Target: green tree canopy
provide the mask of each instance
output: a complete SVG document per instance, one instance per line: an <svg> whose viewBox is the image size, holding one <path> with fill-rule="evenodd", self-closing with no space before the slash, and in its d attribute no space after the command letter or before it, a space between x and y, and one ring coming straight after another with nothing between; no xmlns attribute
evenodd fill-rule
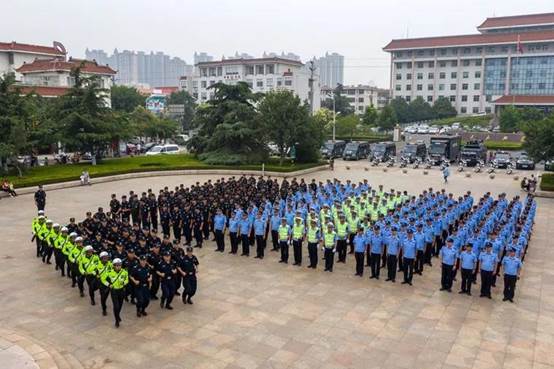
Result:
<svg viewBox="0 0 554 369"><path fill-rule="evenodd" d="M522 130L525 134L524 148L533 159L537 161L546 160L554 160L554 113L549 116L540 120L530 121L522 124Z"/></svg>
<svg viewBox="0 0 554 369"><path fill-rule="evenodd" d="M136 88L132 87L125 86L119 85L114 85L111 89L111 105L113 110L121 112L125 112L130 113L136 108L140 106L144 107L145 103L146 97L140 94Z"/></svg>
<svg viewBox="0 0 554 369"><path fill-rule="evenodd" d="M417 98L411 101L409 105L409 109L411 117L411 121L419 121L428 120L433 118L433 111L429 103L424 100L422 96L418 96Z"/></svg>
<svg viewBox="0 0 554 369"><path fill-rule="evenodd" d="M393 111L396 118L398 122L403 123L413 121L413 116L410 111L410 108L407 102L401 97L396 97L391 101L389 105Z"/></svg>
<svg viewBox="0 0 554 369"><path fill-rule="evenodd" d="M447 97L441 96L435 101L432 107L433 118L440 119L446 118L453 117L457 115L457 111L452 105L450 101Z"/></svg>
<svg viewBox="0 0 554 369"><path fill-rule="evenodd" d="M376 125L378 117L378 112L376 108L372 106L368 106L365 111L362 117L362 122L363 124L368 126L372 126Z"/></svg>
<svg viewBox="0 0 554 369"><path fill-rule="evenodd" d="M182 90L183 91L179 91L171 93L167 101L167 105L183 105L183 115L179 121L182 127L182 129L187 130L192 128L193 121L196 109L196 102L194 98L186 91Z"/></svg>
<svg viewBox="0 0 554 369"><path fill-rule="evenodd" d="M379 115L377 122L377 125L381 131L388 131L392 130L397 122L396 114L394 109L392 105L388 105L384 107Z"/></svg>
<svg viewBox="0 0 554 369"><path fill-rule="evenodd" d="M327 97L322 103L322 107L327 109L333 112L333 105L336 112L344 116L354 113L354 109L352 107L348 98L342 94L344 90L342 85L338 84L336 88L333 91L333 97ZM334 101L332 100L334 96Z"/></svg>
<svg viewBox="0 0 554 369"><path fill-rule="evenodd" d="M500 120L500 130L503 132L514 132L518 130L518 127L521 120L521 116L520 112L516 107L512 106L506 106L501 109L499 120Z"/></svg>
<svg viewBox="0 0 554 369"><path fill-rule="evenodd" d="M360 121L359 117L354 114L350 114L350 115L338 117L336 124L336 134L339 136L349 136L351 140L353 136Z"/></svg>

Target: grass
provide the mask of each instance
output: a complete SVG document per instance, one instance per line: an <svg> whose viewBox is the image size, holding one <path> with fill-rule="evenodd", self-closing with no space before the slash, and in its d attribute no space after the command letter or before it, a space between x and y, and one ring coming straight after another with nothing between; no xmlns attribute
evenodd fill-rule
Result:
<svg viewBox="0 0 554 369"><path fill-rule="evenodd" d="M243 170L261 170L261 164L228 166L208 165L202 162L191 155L159 155L155 156L143 156L106 159L94 166L84 163L78 164L56 165L31 168L24 172L22 178L12 174L5 177L17 188L78 180L83 170L87 170L92 178L122 174L157 171L196 169L220 169ZM276 159L271 158L265 166L265 171L284 172L290 172L314 167L323 163L300 163L296 164L286 161L281 167Z"/></svg>
<svg viewBox="0 0 554 369"><path fill-rule="evenodd" d="M482 126L484 127L489 126L489 123L492 118L492 115L483 115L479 116L460 116L448 118L441 119L431 122L432 125L451 125L456 122L458 122L462 125L471 127L478 126Z"/></svg>
<svg viewBox="0 0 554 369"><path fill-rule="evenodd" d="M392 140L392 136L390 135L357 135L357 134L353 136L336 136L336 140L351 141L363 141L372 143L375 142L388 141ZM332 139L332 136L327 136L327 139L330 140Z"/></svg>
<svg viewBox="0 0 554 369"><path fill-rule="evenodd" d="M552 173L543 173L541 177L540 188L543 191L554 191L554 174Z"/></svg>
<svg viewBox="0 0 554 369"><path fill-rule="evenodd" d="M523 143L519 142L503 141L496 141L488 140L484 142L487 149L490 150L502 150L509 151L522 150L523 148Z"/></svg>

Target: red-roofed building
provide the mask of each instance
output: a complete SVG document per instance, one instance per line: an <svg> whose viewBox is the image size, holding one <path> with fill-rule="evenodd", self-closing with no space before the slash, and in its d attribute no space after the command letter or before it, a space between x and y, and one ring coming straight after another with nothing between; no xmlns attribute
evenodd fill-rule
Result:
<svg viewBox="0 0 554 369"><path fill-rule="evenodd" d="M0 42L0 75L8 73L15 73L18 80L21 80L21 75L15 72L18 68L25 63L29 63L37 59L47 59L56 58L65 59L67 53L64 46L58 42L54 42L52 46L46 46L20 43L14 41L10 42Z"/></svg>
<svg viewBox="0 0 554 369"><path fill-rule="evenodd" d="M497 100L504 96L554 96L554 13L538 14L487 18L478 28L479 33L474 34L392 40L383 50L391 54L391 66L390 85L392 98L401 97L409 102L419 97L432 104L441 96L450 100L460 114L493 113Z"/></svg>

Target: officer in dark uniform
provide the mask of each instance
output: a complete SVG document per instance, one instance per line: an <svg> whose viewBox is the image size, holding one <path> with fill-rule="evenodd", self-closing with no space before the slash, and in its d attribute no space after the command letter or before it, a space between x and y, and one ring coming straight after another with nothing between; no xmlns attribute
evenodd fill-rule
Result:
<svg viewBox="0 0 554 369"><path fill-rule="evenodd" d="M162 232L164 236L168 235L169 237L170 233L170 229L171 215L169 210L167 206L162 206L160 210L160 221L162 228Z"/></svg>
<svg viewBox="0 0 554 369"><path fill-rule="evenodd" d="M181 209L180 217L181 219L182 229L183 235L185 238L185 245L187 246L191 245L192 239L192 230L191 225L192 221L192 217L190 205L186 204L184 208Z"/></svg>
<svg viewBox="0 0 554 369"><path fill-rule="evenodd" d="M170 213L170 223L173 229L173 231L174 239L178 240L180 243L181 236L182 224L181 213L177 204L173 205L173 209Z"/></svg>
<svg viewBox="0 0 554 369"><path fill-rule="evenodd" d="M120 210L121 218L122 222L126 223L130 221L130 213L131 211L129 202L126 195L123 195L121 199L121 205Z"/></svg>
<svg viewBox="0 0 554 369"><path fill-rule="evenodd" d="M131 219L133 224L138 224L139 228L140 226L140 203L136 195L132 194L134 195L130 195L129 203Z"/></svg>
<svg viewBox="0 0 554 369"><path fill-rule="evenodd" d="M162 294L160 301L160 307L165 308L169 310L173 310L171 303L175 294L174 276L177 271L175 263L171 259L171 253L165 252L162 259L158 264L156 272L160 278L161 282Z"/></svg>
<svg viewBox="0 0 554 369"><path fill-rule="evenodd" d="M204 225L204 220L199 208L196 208L192 219L192 224L193 232L196 244L194 247L202 248L203 238L202 230Z"/></svg>
<svg viewBox="0 0 554 369"><path fill-rule="evenodd" d="M148 306L150 301L150 288L152 280L151 272L147 265L147 259L146 255L142 255L139 259L139 263L130 273L130 278L134 285L134 288L137 299L136 304L137 317L146 316L148 315L145 310Z"/></svg>
<svg viewBox="0 0 554 369"><path fill-rule="evenodd" d="M147 264L149 267L151 272L152 278L150 289L150 299L154 300L158 300L157 294L160 284L160 278L156 272L158 264L159 264L162 258L160 252L160 245L153 245L147 257Z"/></svg>
<svg viewBox="0 0 554 369"><path fill-rule="evenodd" d="M128 246L127 250L127 258L123 260L123 267L127 270L129 274L132 274L134 269L139 265L139 261L135 254L135 250L129 247ZM125 294L125 300L128 301L128 297L131 296L131 303L135 305L136 293L136 289L134 284L127 284Z"/></svg>
<svg viewBox="0 0 554 369"><path fill-rule="evenodd" d="M175 240L174 239L171 251L171 257L176 266L179 266L182 260L185 256L185 252L184 251L180 246L179 241ZM182 277L180 273L176 273L174 276L175 294L176 296L180 296L180 293L177 291L180 289L182 281Z"/></svg>
<svg viewBox="0 0 554 369"><path fill-rule="evenodd" d="M111 200L109 204L110 207L110 211L113 219L115 219L119 220L120 218L121 203L117 199L116 194L112 194L111 196Z"/></svg>
<svg viewBox="0 0 554 369"><path fill-rule="evenodd" d="M197 258L193 253L193 247L187 247L187 253L182 259L179 265L179 271L183 277L183 285L184 289L182 297L183 304L193 304L191 298L195 295L197 288L197 280L196 273L198 272L198 268L199 262Z"/></svg>
<svg viewBox="0 0 554 369"><path fill-rule="evenodd" d="M36 204L38 211L44 211L45 207L46 199L46 194L44 190L42 185L39 185L37 190L34 195L35 204Z"/></svg>
<svg viewBox="0 0 554 369"><path fill-rule="evenodd" d="M150 212L150 217L151 225L152 229L156 229L157 231L158 225L158 205L155 194L150 194L148 199L148 203Z"/></svg>
<svg viewBox="0 0 554 369"><path fill-rule="evenodd" d="M146 197L146 193L143 193L139 203L141 221L143 229L146 228L150 228L150 223L149 219L150 211L150 206L148 198Z"/></svg>

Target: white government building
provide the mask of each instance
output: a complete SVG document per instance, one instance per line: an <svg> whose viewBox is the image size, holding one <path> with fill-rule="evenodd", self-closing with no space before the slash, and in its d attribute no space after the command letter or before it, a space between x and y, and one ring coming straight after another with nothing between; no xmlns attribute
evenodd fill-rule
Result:
<svg viewBox="0 0 554 369"><path fill-rule="evenodd" d="M200 103L206 102L212 98L214 93L210 86L220 82L227 84L235 84L240 81L247 83L253 91L263 93L275 90L291 90L303 101L310 102L310 90L309 81L311 74L307 66L297 60L292 60L279 57L268 57L266 58L241 58L225 59L218 61L209 61L197 63L193 75L180 77L180 88L188 92ZM313 102L312 111L320 109L320 87L318 75L314 73L313 80Z"/></svg>

